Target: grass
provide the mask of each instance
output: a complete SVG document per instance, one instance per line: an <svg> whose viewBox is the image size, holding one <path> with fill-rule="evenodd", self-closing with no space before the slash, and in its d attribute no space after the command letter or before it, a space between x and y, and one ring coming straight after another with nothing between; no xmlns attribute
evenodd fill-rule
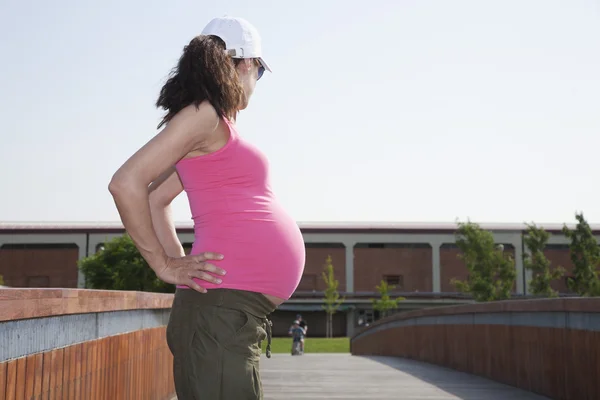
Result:
<svg viewBox="0 0 600 400"><path fill-rule="evenodd" d="M342 338L311 338L309 337L305 339L305 353L349 353L350 349L349 338L346 337ZM291 353L292 339L290 338L273 338L271 346L272 353ZM266 350L266 339L262 344L263 354Z"/></svg>

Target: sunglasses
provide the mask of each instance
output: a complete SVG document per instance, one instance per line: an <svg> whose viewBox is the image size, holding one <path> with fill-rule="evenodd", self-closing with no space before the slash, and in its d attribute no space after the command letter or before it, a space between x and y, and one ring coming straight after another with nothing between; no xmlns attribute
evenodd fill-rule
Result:
<svg viewBox="0 0 600 400"><path fill-rule="evenodd" d="M259 59L255 59L256 64L257 62L258 67L258 71L257 80L260 80L263 75L265 71L265 67L262 64Z"/></svg>

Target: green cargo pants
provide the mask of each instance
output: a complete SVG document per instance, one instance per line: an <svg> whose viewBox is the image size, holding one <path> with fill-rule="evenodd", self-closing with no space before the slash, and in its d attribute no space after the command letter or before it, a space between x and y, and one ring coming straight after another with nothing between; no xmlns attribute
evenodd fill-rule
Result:
<svg viewBox="0 0 600 400"><path fill-rule="evenodd" d="M203 294L190 289L177 289L175 296L167 329L167 343L174 357L173 369L175 385L178 400L263 400L263 393L259 370L262 340L267 339L267 357L270 357L271 323L266 317L277 308L266 297L259 293L228 289L213 289Z"/></svg>

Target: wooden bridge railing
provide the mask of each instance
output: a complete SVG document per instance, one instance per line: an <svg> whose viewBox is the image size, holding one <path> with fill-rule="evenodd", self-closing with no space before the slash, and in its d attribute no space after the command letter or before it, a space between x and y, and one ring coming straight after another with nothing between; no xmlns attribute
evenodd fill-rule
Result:
<svg viewBox="0 0 600 400"><path fill-rule="evenodd" d="M379 321L359 332L351 339L351 350L353 355L382 355L403 357L427 362L482 376L559 400L600 400L600 298L561 298L554 299L520 300L432 308L396 314L390 317Z"/></svg>
<svg viewBox="0 0 600 400"><path fill-rule="evenodd" d="M0 399L65 399L153 399L162 400L171 399L174 392L171 365L171 355L165 341L165 331L173 296L167 294L67 289L0 289Z"/></svg>

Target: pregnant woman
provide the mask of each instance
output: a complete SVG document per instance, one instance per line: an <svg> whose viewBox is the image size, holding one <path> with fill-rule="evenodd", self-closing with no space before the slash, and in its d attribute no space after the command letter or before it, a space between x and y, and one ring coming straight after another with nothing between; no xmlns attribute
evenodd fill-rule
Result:
<svg viewBox="0 0 600 400"><path fill-rule="evenodd" d="M280 206L270 186L268 161L265 156L238 133L235 123L238 112L246 108L257 82L269 67L262 58L260 35L251 24L240 18L225 17L213 19L184 49L177 66L161 90L156 104L167 111L159 126L162 130L123 164L114 175L109 186L124 225L139 250L159 278L177 287L167 331L167 341L174 358L173 372L178 399L242 400L263 398L259 369L260 343L267 338L267 356L270 356L270 322L266 317L295 291L303 272L305 257L304 242L297 224ZM186 257L170 216L170 202L183 191L187 194L194 223L195 238L191 254Z"/></svg>

